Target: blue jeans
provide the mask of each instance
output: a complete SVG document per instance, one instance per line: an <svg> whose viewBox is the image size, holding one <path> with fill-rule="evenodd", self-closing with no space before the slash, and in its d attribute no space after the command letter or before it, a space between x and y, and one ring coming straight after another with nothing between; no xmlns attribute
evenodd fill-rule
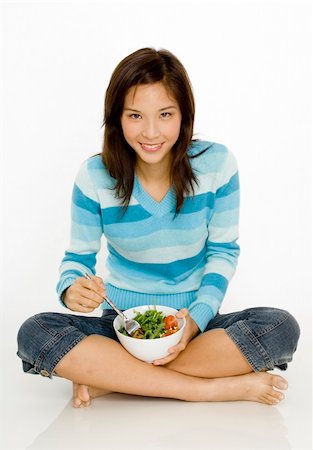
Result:
<svg viewBox="0 0 313 450"><path fill-rule="evenodd" d="M287 370L287 363L291 361L296 348L300 334L300 328L294 317L287 311L275 308L263 307L257 307L226 314L218 314L209 323L204 332L219 328L224 329L246 358L255 372L272 370L276 367L282 370ZM19 329L18 336L18 348L17 355L21 358L24 372L41 375L52 378L55 366L71 349L87 336L96 334L118 341L112 324L116 314L113 310L104 310L101 317L89 317L63 313L53 313L49 312L37 314L26 320Z"/></svg>

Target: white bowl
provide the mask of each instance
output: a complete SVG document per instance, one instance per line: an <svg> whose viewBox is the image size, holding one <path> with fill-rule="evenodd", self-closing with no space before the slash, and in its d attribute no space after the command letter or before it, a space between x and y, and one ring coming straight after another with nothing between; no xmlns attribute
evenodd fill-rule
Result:
<svg viewBox="0 0 313 450"><path fill-rule="evenodd" d="M155 360L166 357L169 354L168 349L177 344L181 339L186 322L185 318L180 319L176 318L178 322L179 330L171 335L160 338L152 339L139 339L124 335L118 331L123 325L124 325L122 319L117 315L113 322L113 326L120 342L127 351L134 356L139 359L146 362L151 363ZM143 314L150 309L155 309L164 313L166 315L173 315L175 316L178 311L171 307L160 305L145 305L128 309L123 312L129 318L135 317L137 313L134 311L137 311Z"/></svg>

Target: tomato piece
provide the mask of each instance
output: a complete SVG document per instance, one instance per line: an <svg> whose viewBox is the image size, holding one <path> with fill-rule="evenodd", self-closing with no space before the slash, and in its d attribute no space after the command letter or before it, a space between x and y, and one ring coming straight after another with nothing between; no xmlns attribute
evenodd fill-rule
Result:
<svg viewBox="0 0 313 450"><path fill-rule="evenodd" d="M165 331L165 333L160 337L165 337L175 333L179 330L177 329L171 329L173 330L169 330Z"/></svg>
<svg viewBox="0 0 313 450"><path fill-rule="evenodd" d="M177 320L176 319L173 315L169 315L164 318L164 323L166 331L167 330L171 330L169 329L174 328L178 326Z"/></svg>

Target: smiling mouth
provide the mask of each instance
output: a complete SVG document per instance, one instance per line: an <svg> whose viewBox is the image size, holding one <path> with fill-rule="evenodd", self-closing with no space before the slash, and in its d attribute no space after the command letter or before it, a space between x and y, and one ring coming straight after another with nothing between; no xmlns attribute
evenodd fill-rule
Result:
<svg viewBox="0 0 313 450"><path fill-rule="evenodd" d="M150 144L140 143L141 147L145 150L150 152L154 152L162 148L163 143L155 144Z"/></svg>

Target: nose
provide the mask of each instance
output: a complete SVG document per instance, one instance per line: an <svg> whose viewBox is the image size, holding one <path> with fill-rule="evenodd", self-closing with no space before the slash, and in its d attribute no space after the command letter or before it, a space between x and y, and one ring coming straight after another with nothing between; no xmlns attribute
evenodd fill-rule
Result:
<svg viewBox="0 0 313 450"><path fill-rule="evenodd" d="M159 128L157 122L153 121L155 120L152 120L145 122L142 132L142 136L150 140L152 140L158 137L160 134Z"/></svg>

